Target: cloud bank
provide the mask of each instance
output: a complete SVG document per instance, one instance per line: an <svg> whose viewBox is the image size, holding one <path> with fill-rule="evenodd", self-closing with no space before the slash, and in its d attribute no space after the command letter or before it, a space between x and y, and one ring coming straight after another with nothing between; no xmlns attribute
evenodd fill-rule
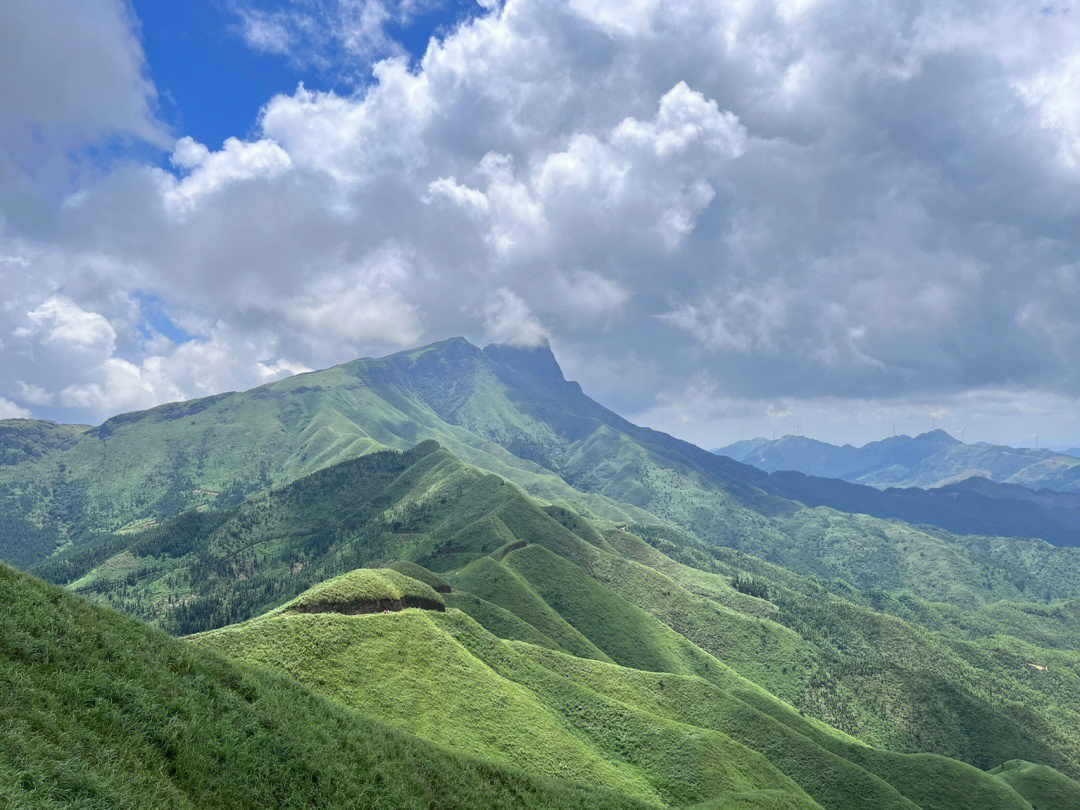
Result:
<svg viewBox="0 0 1080 810"><path fill-rule="evenodd" d="M981 423L968 437L1018 441L1029 433L1080 440L1080 161L1080 12L1073 3L859 3L852 0L764 0L738 3L515 0L489 6L432 39L418 59L385 40L385 20L415 16L418 6L363 3L237 4L237 31L252 48L293 60L375 59L370 79L346 95L303 85L267 100L252 128L215 148L164 128L154 117L155 92L128 7L116 0L94 0L63 11L70 24L54 26L48 2L0 11L0 358L0 413L94 420L121 409L254 384L295 371L454 335L531 344L548 337L571 375L606 403L705 444L794 426L843 441L877 437L897 418L913 431L933 413Z"/></svg>

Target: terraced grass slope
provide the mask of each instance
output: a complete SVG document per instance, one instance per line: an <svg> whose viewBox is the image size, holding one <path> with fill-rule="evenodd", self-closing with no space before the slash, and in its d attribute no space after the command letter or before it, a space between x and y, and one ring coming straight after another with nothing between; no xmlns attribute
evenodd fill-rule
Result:
<svg viewBox="0 0 1080 810"><path fill-rule="evenodd" d="M293 679L228 659L103 608L0 564L0 767L0 806L30 810L46 808L265 808L269 807L484 808L644 807L631 798L598 787L543 778L454 753L397 730L308 690Z"/></svg>
<svg viewBox="0 0 1080 810"><path fill-rule="evenodd" d="M541 776L571 776L671 807L717 800L768 807L877 808L1030 808L1030 804L1005 781L950 759L878 751L804 717L644 614L638 622L647 669L637 669L573 656L536 645L500 640L463 612L410 609L389 615L297 614L281 611L195 637L195 641L233 656L283 671L319 692L425 738ZM506 556L541 548L547 570L558 557L544 548L530 544ZM636 654L614 642L610 650L629 660ZM666 647L667 658L653 661L649 656ZM603 621L594 632L604 635Z"/></svg>
<svg viewBox="0 0 1080 810"><path fill-rule="evenodd" d="M1054 808L1069 808L1080 807L1080 784L1051 769L1028 762L1014 760L1003 764L991 772L1009 784L1031 804L1033 810L1050 810Z"/></svg>
<svg viewBox="0 0 1080 810"><path fill-rule="evenodd" d="M308 587L356 565L395 565L376 576L425 580L425 598L463 611L496 635L599 661L689 676L708 672L714 658L779 697L873 744L905 751L932 751L988 768L1021 757L1076 773L1080 757L1080 659L1067 645L1078 614L1064 610L1036 616L1020 602L973 624L987 640L973 642L959 619L975 621L978 612L949 610L913 596L824 588L817 582L739 554L683 539L668 550L674 555L697 549L696 569L678 565L630 532L555 506L544 506L505 482L462 464L431 441L404 453L385 451L333 466L229 510L192 512L142 532L116 535L102 554L60 555L72 587L181 634L239 622L281 605ZM740 570L766 586L767 600L741 593L730 584ZM403 599L384 582L372 610ZM901 620L873 608L889 608Z"/></svg>

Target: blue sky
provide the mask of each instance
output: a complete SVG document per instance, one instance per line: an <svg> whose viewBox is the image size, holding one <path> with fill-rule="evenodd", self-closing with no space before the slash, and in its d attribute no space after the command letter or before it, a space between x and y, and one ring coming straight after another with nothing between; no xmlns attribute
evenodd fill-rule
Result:
<svg viewBox="0 0 1080 810"><path fill-rule="evenodd" d="M177 132L186 134L216 150L228 136L243 136L252 131L260 109L273 95L292 92L301 81L312 90L332 90L346 95L371 78L367 65L351 65L344 70L320 68L279 55L254 50L243 41L235 3L224 0L192 0L180 3L157 0L131 0L138 21L149 74L159 92L159 116ZM416 60L421 57L433 33L448 30L464 17L480 9L472 0L447 0L403 24L391 23L386 32ZM270 11L290 6L287 2L259 4Z"/></svg>
<svg viewBox="0 0 1080 810"><path fill-rule="evenodd" d="M1080 11L1075 4L824 0L504 0L224 0L184 3L114 0L0 2L0 414L86 422L172 400L250 387L282 376L451 337L529 345L547 338L567 374L605 404L641 422L709 446L776 431L856 443L939 425L974 442L1080 444Z"/></svg>

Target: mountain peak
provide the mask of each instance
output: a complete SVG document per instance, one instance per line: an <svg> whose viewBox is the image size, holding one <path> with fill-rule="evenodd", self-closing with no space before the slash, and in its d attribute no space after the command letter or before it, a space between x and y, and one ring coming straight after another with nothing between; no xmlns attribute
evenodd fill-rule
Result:
<svg viewBox="0 0 1080 810"><path fill-rule="evenodd" d="M565 377L551 349L549 341L545 338L539 344L528 346L509 344L490 344L482 350L495 363L532 378L552 382L565 382Z"/></svg>
<svg viewBox="0 0 1080 810"><path fill-rule="evenodd" d="M961 442L943 429L938 428L923 433L916 436L915 440L927 442L932 442L946 444L960 444Z"/></svg>

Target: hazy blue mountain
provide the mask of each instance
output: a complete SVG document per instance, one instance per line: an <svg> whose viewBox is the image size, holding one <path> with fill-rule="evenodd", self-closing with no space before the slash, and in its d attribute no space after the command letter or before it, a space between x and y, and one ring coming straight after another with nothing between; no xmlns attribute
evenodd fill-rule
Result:
<svg viewBox="0 0 1080 810"><path fill-rule="evenodd" d="M982 477L998 483L1016 484L1030 488L1075 492L1080 491L1080 454L1029 448L1018 448L984 443L964 444L941 429L914 436L896 436L857 447L850 445L837 446L805 437L788 435L776 440L755 439L738 442L713 451L766 471L791 470L818 477L843 479L847 481L881 487L936 487L971 477Z"/></svg>

